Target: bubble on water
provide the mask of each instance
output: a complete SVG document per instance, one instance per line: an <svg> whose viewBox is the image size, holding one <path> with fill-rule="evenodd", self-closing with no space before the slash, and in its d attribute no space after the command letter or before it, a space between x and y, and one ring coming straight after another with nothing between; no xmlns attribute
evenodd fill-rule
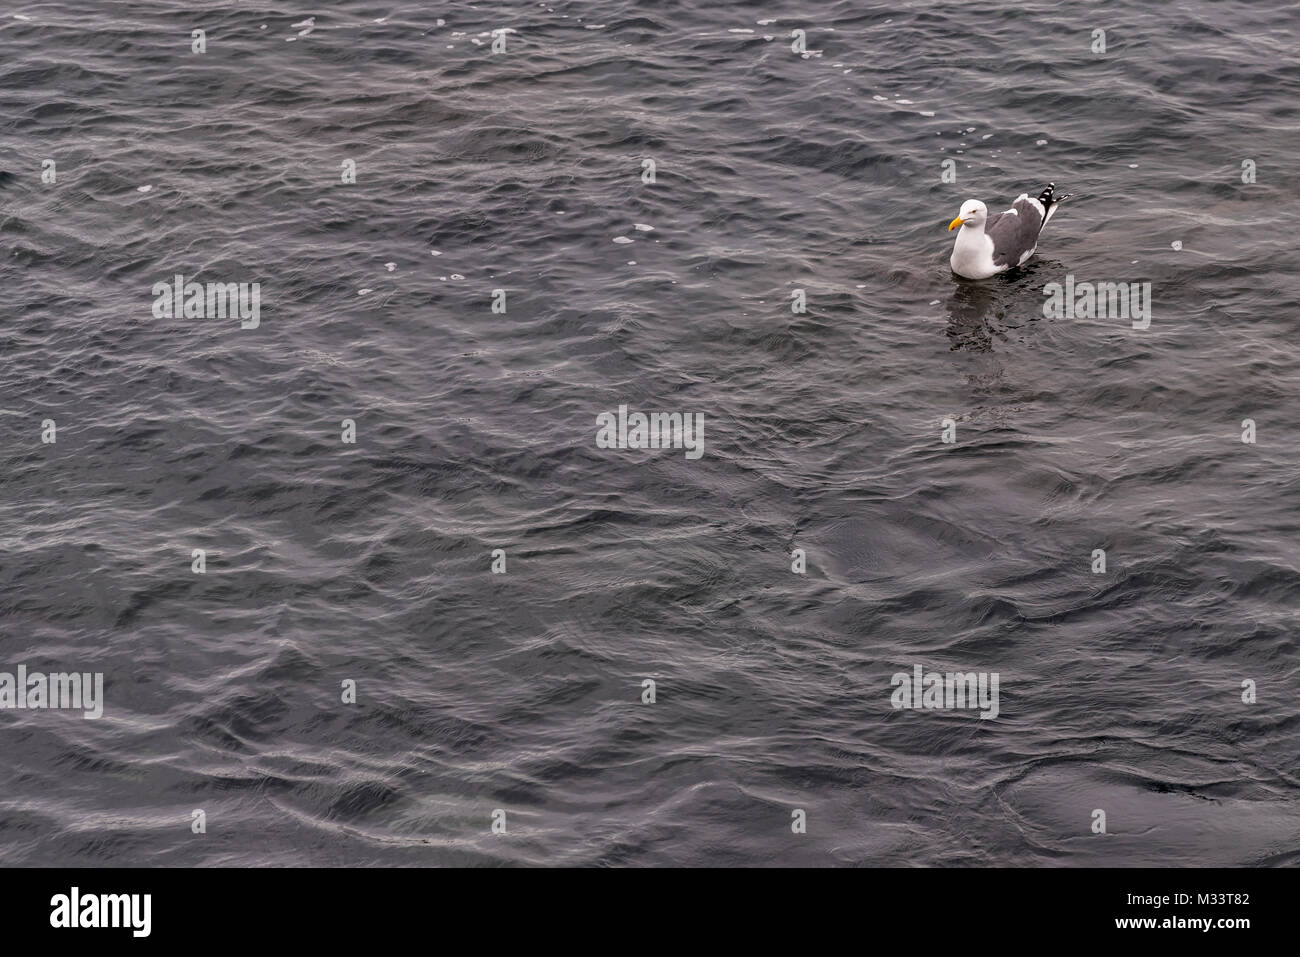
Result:
<svg viewBox="0 0 1300 957"><path fill-rule="evenodd" d="M1176 251L1182 251L1183 245L1181 241L1176 240L1171 243L1172 248Z"/></svg>
<svg viewBox="0 0 1300 957"><path fill-rule="evenodd" d="M386 262L385 265L386 269L390 272L394 271L396 268L396 262Z"/></svg>

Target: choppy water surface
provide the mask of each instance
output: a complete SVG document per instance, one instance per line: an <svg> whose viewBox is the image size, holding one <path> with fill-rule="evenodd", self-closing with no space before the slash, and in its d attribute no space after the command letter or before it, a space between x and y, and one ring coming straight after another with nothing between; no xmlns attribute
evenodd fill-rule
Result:
<svg viewBox="0 0 1300 957"><path fill-rule="evenodd" d="M0 861L6 864L1281 865L1300 861L1298 265L1294 229L1300 93L1295 13L1271 3L822 3L803 8L692 3L336 4L10 3L0 14L0 158L5 300L0 344L0 667L104 672L105 717L51 711L0 711ZM953 281L947 224L967 197L997 209L1050 181L1072 193L1027 269L977 285ZM891 675L915 668L999 674L999 716L891 708ZM595 416L618 409L703 414L705 454L598 448ZM179 274L202 281L260 283L261 322L152 317L153 285ZM1151 282L1152 323L1043 317L1043 287L1070 275L1080 282ZM358 704L340 703L343 681L357 681Z"/></svg>

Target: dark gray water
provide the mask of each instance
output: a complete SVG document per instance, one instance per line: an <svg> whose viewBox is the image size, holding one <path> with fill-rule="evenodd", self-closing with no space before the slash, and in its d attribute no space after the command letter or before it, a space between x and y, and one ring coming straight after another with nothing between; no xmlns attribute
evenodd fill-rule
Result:
<svg viewBox="0 0 1300 957"><path fill-rule="evenodd" d="M813 5L346 3L16 3L0 11L0 162L5 301L0 339L0 670L103 672L104 717L66 710L0 710L0 864L1276 865L1300 863L1300 478L1300 259L1295 238L1300 92L1296 9L1272 3L825 3ZM976 285L953 280L947 224L968 197L997 209L1051 181L1071 193L1026 269ZM891 675L917 667L1000 676L998 717L967 710L895 710ZM598 447L596 416L619 409L702 414L705 454ZM260 319L153 317L154 287L178 273L201 282L260 283ZM1043 317L1045 285L1149 281L1152 320Z"/></svg>

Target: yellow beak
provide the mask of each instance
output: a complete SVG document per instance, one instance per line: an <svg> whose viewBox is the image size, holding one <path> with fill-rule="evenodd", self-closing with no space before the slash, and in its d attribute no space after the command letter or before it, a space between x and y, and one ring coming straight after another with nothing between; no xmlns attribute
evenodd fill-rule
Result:
<svg viewBox="0 0 1300 957"><path fill-rule="evenodd" d="M949 232L950 231L962 225L965 221L960 217L953 219L948 228Z"/></svg>

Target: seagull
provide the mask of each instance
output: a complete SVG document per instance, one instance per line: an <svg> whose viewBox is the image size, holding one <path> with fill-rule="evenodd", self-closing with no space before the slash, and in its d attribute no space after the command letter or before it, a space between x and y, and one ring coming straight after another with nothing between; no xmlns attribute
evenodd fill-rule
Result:
<svg viewBox="0 0 1300 957"><path fill-rule="evenodd" d="M978 200L968 200L962 205L960 213L949 225L949 232L960 227L950 260L951 269L959 276L971 279L984 279L1022 265L1035 253L1040 232L1056 211L1056 207L1071 195L1054 196L1054 183L1049 183L1036 200L1022 193L1007 211L990 216L986 205Z"/></svg>

